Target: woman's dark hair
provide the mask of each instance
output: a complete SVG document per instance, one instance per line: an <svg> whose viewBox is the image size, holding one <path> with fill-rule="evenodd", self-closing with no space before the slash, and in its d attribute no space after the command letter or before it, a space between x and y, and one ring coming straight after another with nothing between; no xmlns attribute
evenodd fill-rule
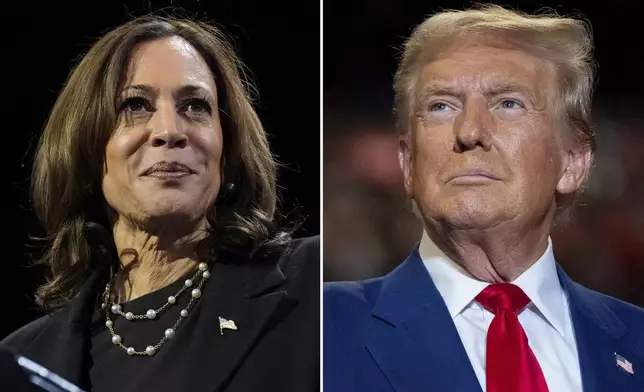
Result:
<svg viewBox="0 0 644 392"><path fill-rule="evenodd" d="M277 164L270 150L264 129L252 105L248 82L242 64L232 46L218 28L209 23L159 15L146 15L132 20L107 33L93 45L71 72L48 118L35 155L31 187L35 211L45 230L46 247L38 262L46 265L50 272L47 282L38 288L36 302L47 311L63 307L77 294L86 278L98 269L118 260L112 236L110 213L101 189L106 145L119 120L116 108L118 93L124 84L131 55L135 46L144 42L174 36L182 37L199 52L212 71L217 87L223 134L223 180L236 184L233 191L221 193L206 215L211 229L210 246L214 254L268 255L283 253L291 236L275 222L277 200L276 181Z"/></svg>

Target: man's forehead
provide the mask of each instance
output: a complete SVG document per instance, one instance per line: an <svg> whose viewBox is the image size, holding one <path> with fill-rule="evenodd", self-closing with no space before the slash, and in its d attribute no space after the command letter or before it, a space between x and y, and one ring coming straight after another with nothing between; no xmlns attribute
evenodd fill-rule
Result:
<svg viewBox="0 0 644 392"><path fill-rule="evenodd" d="M447 52L427 63L420 76L420 82L425 85L433 84L464 88L472 86L481 87L487 87L512 84L521 85L535 91L540 87L544 87L544 83L551 74L549 65L546 61L519 50L505 49L481 46L476 46Z"/></svg>

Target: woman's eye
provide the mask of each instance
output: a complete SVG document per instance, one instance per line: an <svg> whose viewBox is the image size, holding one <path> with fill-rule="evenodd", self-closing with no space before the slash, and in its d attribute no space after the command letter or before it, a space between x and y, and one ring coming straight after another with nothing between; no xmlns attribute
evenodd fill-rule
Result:
<svg viewBox="0 0 644 392"><path fill-rule="evenodd" d="M125 100L121 106L120 110L135 113L144 111L148 109L148 105L145 99L141 97L132 97L134 98L129 98Z"/></svg>
<svg viewBox="0 0 644 392"><path fill-rule="evenodd" d="M184 106L184 110L188 112L201 113L210 113L211 111L210 105L205 101L200 99L190 99L190 100L186 102Z"/></svg>

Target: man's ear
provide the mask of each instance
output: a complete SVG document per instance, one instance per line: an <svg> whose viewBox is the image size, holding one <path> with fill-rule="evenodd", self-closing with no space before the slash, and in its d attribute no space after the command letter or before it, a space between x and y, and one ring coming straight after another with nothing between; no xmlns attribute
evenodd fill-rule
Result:
<svg viewBox="0 0 644 392"><path fill-rule="evenodd" d="M412 159L411 136L408 132L400 136L398 146L398 151L399 165L403 173L404 186L408 197L412 198L413 194L413 176Z"/></svg>
<svg viewBox="0 0 644 392"><path fill-rule="evenodd" d="M557 192L563 195L571 194L579 190L587 178L589 174L592 158L590 147L578 147L567 150L564 156L562 172L556 187Z"/></svg>

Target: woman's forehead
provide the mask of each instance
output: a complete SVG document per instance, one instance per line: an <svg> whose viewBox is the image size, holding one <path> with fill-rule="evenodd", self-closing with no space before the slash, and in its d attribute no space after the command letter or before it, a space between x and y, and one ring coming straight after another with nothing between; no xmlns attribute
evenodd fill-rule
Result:
<svg viewBox="0 0 644 392"><path fill-rule="evenodd" d="M199 52L187 41L179 37L169 37L141 43L135 47L129 59L124 87L132 85L146 85L155 87L159 89L169 89L173 90L181 86L198 86L214 95L216 91L216 85L210 68Z"/></svg>

